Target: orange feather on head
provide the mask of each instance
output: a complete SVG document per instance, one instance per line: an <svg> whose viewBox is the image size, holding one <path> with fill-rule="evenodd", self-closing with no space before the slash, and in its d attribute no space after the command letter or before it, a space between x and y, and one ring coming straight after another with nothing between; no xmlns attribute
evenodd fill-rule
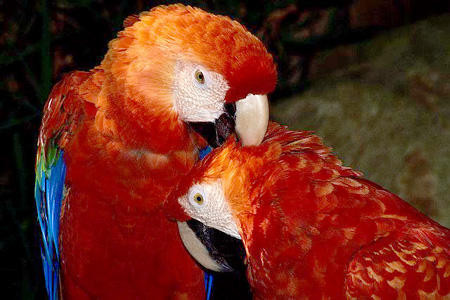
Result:
<svg viewBox="0 0 450 300"><path fill-rule="evenodd" d="M253 35L242 25L226 16L212 15L200 9L181 5L172 5L159 7L140 15L142 28L148 36L143 36L146 41L151 41L166 53L170 53L174 59L183 59L204 64L211 70L224 75L230 86L226 100L231 103L246 96L249 90L256 94L266 94L275 88L277 72L272 57L258 38Z"/></svg>
<svg viewBox="0 0 450 300"><path fill-rule="evenodd" d="M359 177L360 173L343 166L340 160L332 153L330 148L324 146L320 137L313 135L307 131L290 131L285 127L271 121L266 135L261 145L257 146L242 146L232 137L228 139L226 143L219 148L215 149L192 169L189 175L182 179L177 188L172 193L169 199L173 199L187 192L193 183L221 178L225 195L236 217L240 212L251 215L254 203L250 200L259 198L261 191L271 191L270 186L281 180L282 174L301 167L305 177L310 174L319 175L321 180L327 180L341 176L350 176ZM188 218L178 205L169 201L165 204L171 207L166 211L175 219L182 217ZM317 166L322 163L321 168L330 170L326 172L318 172ZM178 212L176 216L171 215L177 208ZM297 155L302 151L305 155Z"/></svg>
<svg viewBox="0 0 450 300"><path fill-rule="evenodd" d="M119 121L125 118L127 122L121 122L120 127L126 127L128 134L125 138L140 145L150 146L159 151L164 151L177 141L179 145L186 144L186 127L179 119L174 107L171 88L175 75L175 63L180 60L201 64L210 70L223 75L229 86L225 99L226 102L234 102L250 94L266 94L274 90L277 80L276 67L271 56L267 51L261 41L246 30L244 26L226 16L212 15L200 9L182 5L172 5L168 6L160 6L139 15L139 22L136 15L126 21L127 27L119 33L118 38L110 42L109 50L102 63L101 67L110 84L96 105L103 106L114 113ZM160 138L158 145L148 145L148 133ZM160 139L163 135L167 136L167 132L172 132L170 140ZM142 129L149 127L154 130L149 133ZM169 124L168 128L163 124Z"/></svg>

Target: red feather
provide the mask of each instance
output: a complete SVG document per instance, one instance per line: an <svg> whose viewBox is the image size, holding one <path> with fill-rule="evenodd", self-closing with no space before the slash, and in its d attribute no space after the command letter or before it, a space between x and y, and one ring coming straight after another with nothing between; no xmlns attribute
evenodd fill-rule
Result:
<svg viewBox="0 0 450 300"><path fill-rule="evenodd" d="M160 7L125 20L126 28L110 44L110 48L101 65L88 72L72 72L54 87L46 106L39 141L40 152L51 145L64 149L64 158L67 165L66 190L60 222L61 278L62 299L200 299L204 297L203 274L183 247L179 238L177 226L167 220L160 207L171 189L191 168L198 158L198 149L206 145L205 141L180 120L173 106L171 85L176 60L184 60L201 63L212 70L223 73L233 91L226 101L236 101L238 96L250 93L268 93L275 87L276 73L272 58L257 38L248 33L243 26L226 17L209 14L199 9L178 5ZM253 64L258 59L261 66L252 70L244 70L245 66ZM252 83L248 86L237 81L247 79ZM263 77L261 84L255 83Z"/></svg>
<svg viewBox="0 0 450 300"><path fill-rule="evenodd" d="M361 174L343 166L318 137L306 132L295 132L271 123L267 136L261 145L256 147L242 147L233 140L229 140L223 147L212 152L181 184L173 199L186 192L193 182L207 181L214 178L221 178L226 198L239 227L247 254L248 276L255 299L450 299L450 230L441 226L420 213L397 196L362 178Z"/></svg>

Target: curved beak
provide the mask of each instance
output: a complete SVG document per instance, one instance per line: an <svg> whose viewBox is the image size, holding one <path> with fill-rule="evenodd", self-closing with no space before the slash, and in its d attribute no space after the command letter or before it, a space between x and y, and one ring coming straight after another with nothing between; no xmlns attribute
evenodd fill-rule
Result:
<svg viewBox="0 0 450 300"><path fill-rule="evenodd" d="M210 146L217 147L223 144L229 135L236 133L243 146L255 145L259 145L262 141L267 130L269 118L269 107L267 95L258 95L248 94L245 98L241 99L234 103L226 103L224 109L224 113L213 122L191 122L190 126L202 136L206 139Z"/></svg>
<svg viewBox="0 0 450 300"><path fill-rule="evenodd" d="M250 286L247 279L246 272L247 268L245 264L245 250L241 240L232 237L220 231L207 226L193 219L183 222L177 222L181 238L185 247L196 261L205 269L206 274L212 274L214 278L210 299L237 299L248 300L253 299Z"/></svg>
<svg viewBox="0 0 450 300"><path fill-rule="evenodd" d="M267 95L257 95L249 94L247 97L236 102L236 114L235 121L236 125L235 130L243 146L255 145L259 145L262 141L267 130L269 119L269 105Z"/></svg>
<svg viewBox="0 0 450 300"><path fill-rule="evenodd" d="M184 245L188 251L198 263L208 270L216 272L232 272L241 271L246 269L244 262L245 258L245 250L242 241L223 232L207 226L197 220L192 219L183 222L177 221L180 236Z"/></svg>

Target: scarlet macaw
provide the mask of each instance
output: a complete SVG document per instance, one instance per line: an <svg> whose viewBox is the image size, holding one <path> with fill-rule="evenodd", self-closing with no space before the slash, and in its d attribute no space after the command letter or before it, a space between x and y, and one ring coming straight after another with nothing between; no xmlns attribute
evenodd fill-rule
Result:
<svg viewBox="0 0 450 300"><path fill-rule="evenodd" d="M38 142L35 194L39 221L42 231L42 254L46 284L50 299L145 299L201 299L205 295L202 271L192 260L179 239L177 226L168 220L162 211L162 205L170 190L191 168L199 158L199 151L208 145L219 146L229 134L236 132L245 144L259 144L267 128L268 116L267 94L276 86L276 70L271 56L260 41L237 22L227 17L210 14L199 9L181 5L159 6L125 20L125 28L109 45L109 49L100 65L88 72L75 71L65 76L53 89L46 104Z"/></svg>
<svg viewBox="0 0 450 300"><path fill-rule="evenodd" d="M263 142L258 146L243 147L232 138L220 148L216 149L194 168L172 193L165 205L166 213L177 220L187 247L198 261L210 269L225 270L229 267L223 260L233 253L208 255L207 250L219 246L226 249L225 243L209 238L225 233L232 244L240 240L245 248L245 254L235 253L234 258L245 256L247 275L255 299L450 299L450 231L420 213L400 198L377 185L362 178L361 174L343 166L318 137L308 132L295 132L272 123ZM184 233L184 228L197 228L195 237ZM196 248L190 247L196 242Z"/></svg>

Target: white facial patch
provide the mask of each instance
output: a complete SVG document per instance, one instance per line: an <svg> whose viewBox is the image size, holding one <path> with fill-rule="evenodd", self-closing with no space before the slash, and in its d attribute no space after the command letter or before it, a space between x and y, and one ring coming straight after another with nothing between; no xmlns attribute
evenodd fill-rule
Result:
<svg viewBox="0 0 450 300"><path fill-rule="evenodd" d="M187 194L178 199L178 201L183 207L188 215L209 227L212 227L238 239L241 239L237 226L231 212L230 208L227 203L223 192L221 179L207 183L195 184L190 188Z"/></svg>
<svg viewBox="0 0 450 300"><path fill-rule="evenodd" d="M176 65L175 80L173 88L174 106L181 119L186 122L214 122L224 111L225 96L229 88L228 84L222 75L208 70L200 65L188 62L178 61Z"/></svg>

